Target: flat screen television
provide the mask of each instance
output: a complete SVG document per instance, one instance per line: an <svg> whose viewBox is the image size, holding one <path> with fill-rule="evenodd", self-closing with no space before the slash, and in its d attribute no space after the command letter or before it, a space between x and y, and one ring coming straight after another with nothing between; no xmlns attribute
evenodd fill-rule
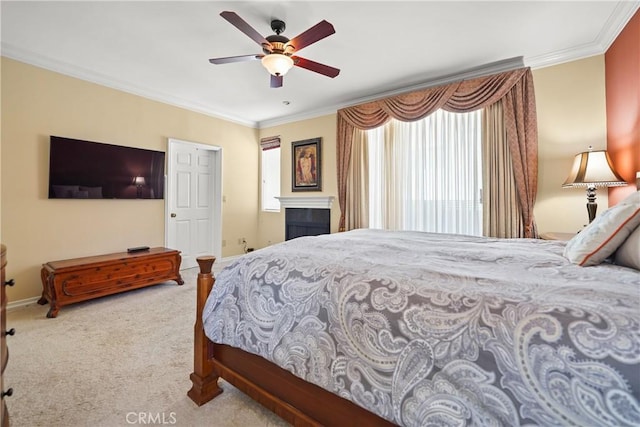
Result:
<svg viewBox="0 0 640 427"><path fill-rule="evenodd" d="M164 178L165 156L164 152L54 136L50 136L49 189L49 199L164 199Z"/></svg>

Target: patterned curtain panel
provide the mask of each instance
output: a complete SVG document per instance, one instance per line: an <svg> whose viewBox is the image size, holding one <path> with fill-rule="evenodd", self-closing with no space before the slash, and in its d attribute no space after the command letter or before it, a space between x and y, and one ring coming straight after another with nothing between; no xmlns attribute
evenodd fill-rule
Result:
<svg viewBox="0 0 640 427"><path fill-rule="evenodd" d="M518 199L524 220L526 237L537 237L533 211L537 188L537 126L534 91L531 71L529 67L418 91L339 110L337 128L337 165L338 197L341 213L339 228L345 230L345 212L347 208L347 200L348 170L350 165L354 129L373 129L386 123L391 117L405 121L412 121L420 119L441 108L453 112L464 112L471 111L494 104L499 100L503 100L504 116L507 140L511 152Z"/></svg>
<svg viewBox="0 0 640 427"><path fill-rule="evenodd" d="M483 131L482 144L483 152L482 156L483 162L483 235L490 237L511 238L524 237L524 223L522 213L518 202L517 193L513 171L513 164L504 125L502 100L483 109Z"/></svg>
<svg viewBox="0 0 640 427"><path fill-rule="evenodd" d="M348 230L360 228L369 228L369 162L368 143L367 132L359 129L355 129L352 146L352 152L351 156L353 160L352 165L348 172L348 178L347 195L346 199L349 206L346 212L346 222Z"/></svg>

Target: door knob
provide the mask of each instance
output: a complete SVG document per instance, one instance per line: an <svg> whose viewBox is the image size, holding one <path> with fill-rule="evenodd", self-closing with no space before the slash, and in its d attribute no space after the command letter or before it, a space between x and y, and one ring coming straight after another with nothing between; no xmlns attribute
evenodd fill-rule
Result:
<svg viewBox="0 0 640 427"><path fill-rule="evenodd" d="M176 215L175 213L171 213L170 215L173 219L174 217L175 219Z"/></svg>

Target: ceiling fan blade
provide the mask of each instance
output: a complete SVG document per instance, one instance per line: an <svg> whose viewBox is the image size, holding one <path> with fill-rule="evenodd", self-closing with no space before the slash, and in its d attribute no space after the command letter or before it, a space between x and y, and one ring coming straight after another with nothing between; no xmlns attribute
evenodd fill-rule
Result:
<svg viewBox="0 0 640 427"><path fill-rule="evenodd" d="M316 42L326 37L335 33L334 26L325 20L324 20L290 40L287 44L287 46L293 46L296 52L311 44Z"/></svg>
<svg viewBox="0 0 640 427"><path fill-rule="evenodd" d="M259 33L251 26L239 16L234 12L228 11L224 11L220 13L223 18L233 25L250 38L260 45L270 45L270 43Z"/></svg>
<svg viewBox="0 0 640 427"><path fill-rule="evenodd" d="M250 55L246 55L227 57L215 58L209 59L209 62L213 64L222 64L238 62L242 62L256 60L261 58L265 55L257 54Z"/></svg>
<svg viewBox="0 0 640 427"><path fill-rule="evenodd" d="M282 87L283 83L283 76L278 76L270 75L270 86L271 88L275 88Z"/></svg>
<svg viewBox="0 0 640 427"><path fill-rule="evenodd" d="M340 69L335 68L330 66L313 61L301 57L295 56L291 56L294 61L294 65L332 78L336 77L340 73Z"/></svg>

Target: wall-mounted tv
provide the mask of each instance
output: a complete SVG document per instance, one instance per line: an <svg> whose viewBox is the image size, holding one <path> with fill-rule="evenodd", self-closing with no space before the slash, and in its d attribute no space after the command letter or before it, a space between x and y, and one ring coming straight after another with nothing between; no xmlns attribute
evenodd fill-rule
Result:
<svg viewBox="0 0 640 427"><path fill-rule="evenodd" d="M165 156L164 152L54 136L50 136L49 191L49 199L164 199L164 178Z"/></svg>

